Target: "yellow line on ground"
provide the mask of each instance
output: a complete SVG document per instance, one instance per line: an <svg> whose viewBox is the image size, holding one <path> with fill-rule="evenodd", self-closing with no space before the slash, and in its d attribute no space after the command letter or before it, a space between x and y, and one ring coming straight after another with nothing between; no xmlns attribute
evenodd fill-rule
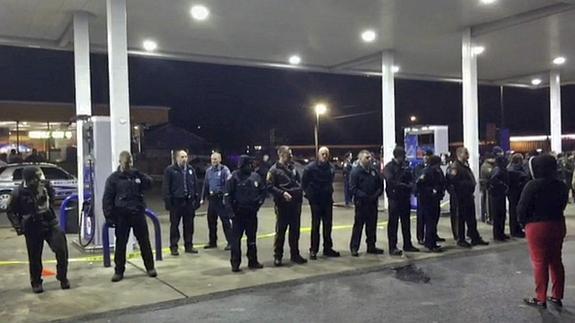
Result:
<svg viewBox="0 0 575 323"><path fill-rule="evenodd" d="M88 256L71 258L67 261L71 262L103 262L103 255L96 255L94 256ZM10 261L0 261L0 266L21 265L27 265L29 261L8 260ZM349 225L336 225L332 227L332 230L340 230L349 229L353 228L353 224ZM257 236L257 239L264 239L271 238L275 237L275 232L263 234ZM140 256L140 252L138 251L132 253L127 256L128 259L136 258L136 257ZM387 225L388 221L382 221L377 224L377 228L383 228ZM311 233L311 227L305 227L300 229L300 232L307 233ZM44 260L43 263L50 264L55 264L56 260ZM170 248L163 248L161 253L166 254L170 252ZM203 248L204 244L194 245L199 248ZM245 241L247 239L245 237L241 240ZM411 219L415 219L414 215Z"/></svg>

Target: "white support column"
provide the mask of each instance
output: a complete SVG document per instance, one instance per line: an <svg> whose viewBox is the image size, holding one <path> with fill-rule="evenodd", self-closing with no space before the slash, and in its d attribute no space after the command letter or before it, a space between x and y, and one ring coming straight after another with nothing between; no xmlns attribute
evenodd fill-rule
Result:
<svg viewBox="0 0 575 323"><path fill-rule="evenodd" d="M557 153L562 153L562 133L561 110L561 87L560 72L556 70L550 71L550 128L551 146L551 150Z"/></svg>
<svg viewBox="0 0 575 323"><path fill-rule="evenodd" d="M91 98L90 60L89 14L84 12L76 12L73 17L74 59L75 85L76 115L92 115ZM82 205L84 193L84 150L83 125L84 121L77 119L76 124L77 166L77 174L79 205Z"/></svg>
<svg viewBox="0 0 575 323"><path fill-rule="evenodd" d="M110 106L111 138L112 165L114 170L118 164L119 153L124 150L131 151L131 143L129 99L129 90L127 44L127 27L126 0L107 0L107 25L108 55Z"/></svg>
<svg viewBox="0 0 575 323"><path fill-rule="evenodd" d="M468 29L463 32L462 43L462 77L463 99L463 132L464 146L468 149L470 157L469 162L470 167L474 174L478 183L479 169L479 128L478 105L478 87L477 64L477 57L473 52L473 43L471 35L471 29ZM478 188L476 188L476 215L479 219L481 215L479 211L480 206L479 199Z"/></svg>
<svg viewBox="0 0 575 323"><path fill-rule="evenodd" d="M382 54L382 112L383 144L383 163L385 164L393 159L393 151L396 145L395 114L395 104L394 81L394 75L393 71L394 59L393 53L385 50Z"/></svg>

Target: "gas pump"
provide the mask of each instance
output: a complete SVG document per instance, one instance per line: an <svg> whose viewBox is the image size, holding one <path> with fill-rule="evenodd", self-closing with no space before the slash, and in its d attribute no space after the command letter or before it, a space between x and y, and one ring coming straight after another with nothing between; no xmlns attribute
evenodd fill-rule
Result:
<svg viewBox="0 0 575 323"><path fill-rule="evenodd" d="M406 156L412 167L417 165L423 163L423 157L427 150L431 150L435 155L447 154L449 151L448 126L439 126L427 125L425 126L417 126L404 128L404 143L406 151Z"/></svg>
<svg viewBox="0 0 575 323"><path fill-rule="evenodd" d="M404 128L404 144L406 152L406 158L412 168L413 169L424 162L423 158L427 150L431 150L436 155L447 154L449 151L448 130L448 126L439 126L428 125L424 126L416 126ZM412 195L411 202L412 209L417 208L417 198ZM442 165L442 170L445 172L447 165Z"/></svg>
<svg viewBox="0 0 575 323"><path fill-rule="evenodd" d="M102 204L102 199L105 187L105 183L107 176L113 172L113 168L110 162L112 160L111 155L110 118L105 116L79 116L76 121L82 124L78 127L82 132L78 139L77 147L79 151L79 166L82 171L78 173L78 198L79 212L78 216L79 230L79 236L75 243L85 250L92 250L102 248L102 230L105 219L103 215Z"/></svg>

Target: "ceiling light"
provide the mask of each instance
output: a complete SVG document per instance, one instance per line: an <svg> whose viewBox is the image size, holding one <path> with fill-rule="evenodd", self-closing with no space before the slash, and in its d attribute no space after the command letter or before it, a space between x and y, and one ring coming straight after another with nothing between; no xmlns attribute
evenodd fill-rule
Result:
<svg viewBox="0 0 575 323"><path fill-rule="evenodd" d="M400 71L400 67L398 66L393 66L392 68L392 72L394 73L398 73Z"/></svg>
<svg viewBox="0 0 575 323"><path fill-rule="evenodd" d="M483 46L474 46L472 49L473 54L476 55L480 55L485 51L485 47Z"/></svg>
<svg viewBox="0 0 575 323"><path fill-rule="evenodd" d="M371 30L367 30L363 32L362 31L361 37L364 42L373 42L376 38L377 35L376 35L375 31Z"/></svg>
<svg viewBox="0 0 575 323"><path fill-rule="evenodd" d="M565 57L559 56L561 57L556 57L553 61L554 64L557 65L561 65L565 63L566 61Z"/></svg>
<svg viewBox="0 0 575 323"><path fill-rule="evenodd" d="M297 65L301 63L301 57L297 55L293 55L289 57L289 63L293 65Z"/></svg>
<svg viewBox="0 0 575 323"><path fill-rule="evenodd" d="M531 80L531 84L535 86L537 86L541 84L542 82L542 80L538 78L535 78Z"/></svg>
<svg viewBox="0 0 575 323"><path fill-rule="evenodd" d="M191 16L196 20L202 21L206 20L209 16L210 12L208 8L202 5L193 5L190 11Z"/></svg>
<svg viewBox="0 0 575 323"><path fill-rule="evenodd" d="M481 0L479 1L483 4L489 5L490 4L496 3L495 2L498 0Z"/></svg>
<svg viewBox="0 0 575 323"><path fill-rule="evenodd" d="M157 48L157 44L155 41L151 40L144 40L143 43L143 48L147 51L155 51Z"/></svg>

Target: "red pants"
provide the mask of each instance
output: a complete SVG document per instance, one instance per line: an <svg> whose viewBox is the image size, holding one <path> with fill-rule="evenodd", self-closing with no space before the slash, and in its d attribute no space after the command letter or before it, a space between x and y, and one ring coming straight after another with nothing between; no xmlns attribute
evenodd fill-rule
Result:
<svg viewBox="0 0 575 323"><path fill-rule="evenodd" d="M563 299L565 280L564 267L562 261L562 245L566 232L565 221L549 221L547 222L536 222L527 224L525 231L528 243L529 251L532 263L536 288L536 298L541 302L546 302L549 277L549 271L551 274L552 286L552 297L560 300Z"/></svg>

